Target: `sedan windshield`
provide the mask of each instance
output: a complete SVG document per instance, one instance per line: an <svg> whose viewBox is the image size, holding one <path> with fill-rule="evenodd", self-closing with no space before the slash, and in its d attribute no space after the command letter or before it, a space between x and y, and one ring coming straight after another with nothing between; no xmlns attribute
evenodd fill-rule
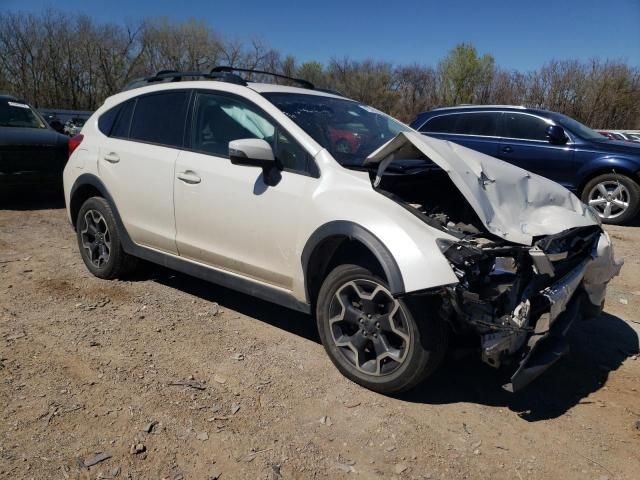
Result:
<svg viewBox="0 0 640 480"><path fill-rule="evenodd" d="M268 92L263 94L266 98L282 111L323 147L327 149L340 164L346 166L361 166L368 155L403 131L411 131L411 129L383 113L371 107L346 99L316 95Z"/></svg>
<svg viewBox="0 0 640 480"><path fill-rule="evenodd" d="M45 122L42 120L40 116L33 111L30 106L22 102L6 100L0 100L0 126L5 127L41 128L46 128Z"/></svg>

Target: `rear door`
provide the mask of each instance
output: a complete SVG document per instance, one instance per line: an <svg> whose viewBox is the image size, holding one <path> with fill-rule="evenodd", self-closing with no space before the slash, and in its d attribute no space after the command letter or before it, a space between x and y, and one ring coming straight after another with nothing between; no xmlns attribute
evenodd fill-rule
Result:
<svg viewBox="0 0 640 480"><path fill-rule="evenodd" d="M554 122L536 115L523 112L504 112L499 130L500 136L502 137L498 154L499 158L524 169L551 179L567 187L571 186L576 172L579 166L574 162L574 148L571 141L563 145L550 144L546 136L546 128Z"/></svg>
<svg viewBox="0 0 640 480"><path fill-rule="evenodd" d="M190 92L186 90L171 90L139 96L123 104L117 113L117 117L100 149L98 164L101 178L114 199L127 231L135 243L170 253L177 253L175 241L175 225L173 199L173 186L175 163L183 141Z"/></svg>
<svg viewBox="0 0 640 480"><path fill-rule="evenodd" d="M420 128L421 132L434 137L451 141L491 156L497 156L499 141L497 134L498 125L501 113L488 111L474 111L472 112L460 112L444 114L433 117Z"/></svg>

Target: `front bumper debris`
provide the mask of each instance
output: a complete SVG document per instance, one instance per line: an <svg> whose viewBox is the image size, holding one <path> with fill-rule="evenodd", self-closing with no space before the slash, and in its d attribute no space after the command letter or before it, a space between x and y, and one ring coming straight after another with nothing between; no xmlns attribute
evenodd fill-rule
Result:
<svg viewBox="0 0 640 480"><path fill-rule="evenodd" d="M516 392L523 388L547 370L568 351L568 345L565 338L571 326L576 319L588 316L593 310L593 306L602 306L607 283L618 274L623 264L622 260L615 259L608 235L603 232L600 236L590 258L586 259L559 280L541 292L548 302L548 310L539 316L532 333L528 338L523 349L524 355L508 384L504 385L505 391Z"/></svg>
<svg viewBox="0 0 640 480"><path fill-rule="evenodd" d="M549 310L541 315L535 325L534 331L526 342L525 350L526 354L511 378L511 382L504 386L505 390L515 392L523 388L549 368L569 350L565 337L575 319L581 316L584 296L580 293L576 294L581 283L590 260L585 260L577 267L558 282L544 290L541 294L549 301Z"/></svg>

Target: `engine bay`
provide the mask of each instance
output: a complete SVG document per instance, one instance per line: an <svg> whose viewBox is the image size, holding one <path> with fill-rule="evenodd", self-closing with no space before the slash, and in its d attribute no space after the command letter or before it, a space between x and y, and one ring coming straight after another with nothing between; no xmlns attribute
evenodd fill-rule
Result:
<svg viewBox="0 0 640 480"><path fill-rule="evenodd" d="M549 288L581 264L590 259L602 231L599 226L569 228L557 234L535 238L531 246L510 242L489 232L445 172L435 166L406 174L389 172L380 179L376 189L401 205L427 224L452 236L458 240L437 239L438 247L449 262L459 282L442 288L441 294L441 313L456 334L474 332L479 335L482 358L486 363L496 368L523 358L530 350L524 346L535 331L539 321L551 308L551 299L546 293Z"/></svg>

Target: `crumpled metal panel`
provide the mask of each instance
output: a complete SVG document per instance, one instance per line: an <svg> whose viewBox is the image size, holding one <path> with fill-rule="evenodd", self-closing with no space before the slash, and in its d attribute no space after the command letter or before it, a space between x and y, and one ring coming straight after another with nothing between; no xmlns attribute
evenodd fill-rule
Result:
<svg viewBox="0 0 640 480"><path fill-rule="evenodd" d="M398 159L421 159L427 157L446 172L490 232L515 243L531 246L533 237L552 234L574 227L598 225L595 216L575 195L557 183L492 157L451 142L427 137L416 132L402 132L374 152L365 160L365 164L379 164L377 177L378 182L389 162Z"/></svg>
<svg viewBox="0 0 640 480"><path fill-rule="evenodd" d="M584 275L582 285L588 296L591 303L598 306L604 301L607 283L613 278L618 275L624 263L623 259L615 258L612 245L608 234L604 231L600 237L593 256L593 260L588 265Z"/></svg>

